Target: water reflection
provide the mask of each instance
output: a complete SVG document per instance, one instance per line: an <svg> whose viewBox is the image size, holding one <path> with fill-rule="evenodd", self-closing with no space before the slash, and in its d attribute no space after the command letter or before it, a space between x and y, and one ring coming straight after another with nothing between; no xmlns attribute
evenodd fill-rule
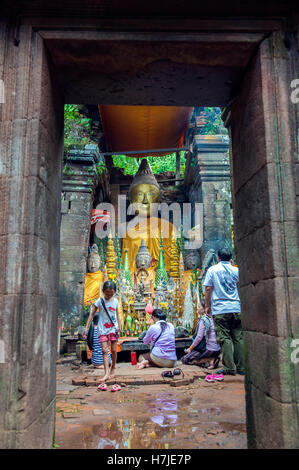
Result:
<svg viewBox="0 0 299 470"><path fill-rule="evenodd" d="M171 448L171 442L174 438L176 433L176 424L178 424L178 403L177 399L169 394L165 394L153 399L143 401L149 416L147 419L117 419L111 423L109 423L105 426L96 426L96 431L99 437L97 448L101 449L116 448L125 448L129 449L134 448L151 448L164 449Z"/></svg>
<svg viewBox="0 0 299 470"><path fill-rule="evenodd" d="M167 427L177 422L178 415L175 413L169 413L169 411L177 411L178 408L177 399L175 398L170 399L166 397L161 397L156 400L156 406L149 411L153 413L158 413L158 414L150 417L150 419L161 427Z"/></svg>

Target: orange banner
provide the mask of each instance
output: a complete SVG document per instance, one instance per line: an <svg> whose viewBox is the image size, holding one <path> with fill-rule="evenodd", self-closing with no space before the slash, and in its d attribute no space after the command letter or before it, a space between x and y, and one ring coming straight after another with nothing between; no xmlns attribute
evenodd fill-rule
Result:
<svg viewBox="0 0 299 470"><path fill-rule="evenodd" d="M110 105L100 105L99 108L108 151L115 152L157 149L176 148L182 147L184 143L184 138L188 128L193 107L161 106L132 106ZM165 153L156 153L129 155L137 158L149 155L165 155Z"/></svg>

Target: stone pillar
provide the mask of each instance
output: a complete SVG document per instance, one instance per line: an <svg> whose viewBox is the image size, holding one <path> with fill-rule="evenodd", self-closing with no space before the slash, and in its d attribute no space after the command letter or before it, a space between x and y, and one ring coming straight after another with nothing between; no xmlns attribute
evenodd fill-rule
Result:
<svg viewBox="0 0 299 470"><path fill-rule="evenodd" d="M60 245L61 245L60 268L60 284L59 307L59 314L65 326L70 327L75 327L79 325L81 320L84 295L84 290L86 270L86 261L88 250L94 189L98 180L97 178L96 165L99 161L100 157L97 146L89 145L83 150L71 150L66 161L63 174Z"/></svg>
<svg viewBox="0 0 299 470"><path fill-rule="evenodd" d="M16 29L14 25L2 22L0 26L0 76L5 88L4 104L0 104L1 110L0 192L1 196L0 227L0 351L0 448L51 448L54 434L56 380L57 322L58 307L59 239L61 188L61 169L63 157L63 102L59 94L59 86L55 81L42 38L27 25L19 26L18 41L14 41Z"/></svg>
<svg viewBox="0 0 299 470"><path fill-rule="evenodd" d="M193 143L193 154L189 154L189 160L186 171L191 174L191 178L187 175L185 179L185 184L189 186L188 190L190 202L203 202L203 244L201 248L201 260L203 261L205 255L209 249L213 249L217 252L218 248L223 245L228 245L231 249L231 219L230 196L230 172L229 157L226 155L229 148L229 140L227 136L217 135L195 135Z"/></svg>
<svg viewBox="0 0 299 470"><path fill-rule="evenodd" d="M276 32L262 42L245 76L239 95L232 106L230 124L231 130L233 177L234 181L235 237L237 260L240 270L240 287L245 345L246 375L246 398L248 437L248 445L252 448L299 448L299 365L291 358L297 358L291 341L299 338L299 317L298 313L299 297L298 201L295 196L299 194L297 170L298 164L298 105L291 101L291 82L299 77L298 37L289 38L287 47L282 33Z"/></svg>

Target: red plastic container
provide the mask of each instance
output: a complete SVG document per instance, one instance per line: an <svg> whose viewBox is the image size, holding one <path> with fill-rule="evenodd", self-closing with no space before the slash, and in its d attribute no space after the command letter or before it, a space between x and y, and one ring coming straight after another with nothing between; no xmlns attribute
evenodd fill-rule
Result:
<svg viewBox="0 0 299 470"><path fill-rule="evenodd" d="M136 365L137 363L137 359L136 352L132 351L131 354L131 363L132 365Z"/></svg>

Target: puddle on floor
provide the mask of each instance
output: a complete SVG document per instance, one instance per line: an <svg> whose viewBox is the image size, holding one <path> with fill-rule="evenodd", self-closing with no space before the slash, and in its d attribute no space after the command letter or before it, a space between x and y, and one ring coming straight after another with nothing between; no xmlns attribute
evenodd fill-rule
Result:
<svg viewBox="0 0 299 470"><path fill-rule="evenodd" d="M171 393L163 393L156 396L133 397L126 395L119 396L115 402L107 405L121 407L121 415L115 408L116 419L110 419L103 416L99 419L99 424L89 424L85 422L84 427L79 424L74 425L73 435L68 429L68 436L59 436L65 442L60 448L73 448L78 446L78 434L85 448L110 449L173 449L201 447L206 439L205 432L210 425L217 429L223 428L227 438L232 435L233 430L243 432L244 424L223 423L219 422L223 410L219 407L207 407L208 403L202 403L202 408L189 397L178 397ZM132 418L132 406L136 411Z"/></svg>

